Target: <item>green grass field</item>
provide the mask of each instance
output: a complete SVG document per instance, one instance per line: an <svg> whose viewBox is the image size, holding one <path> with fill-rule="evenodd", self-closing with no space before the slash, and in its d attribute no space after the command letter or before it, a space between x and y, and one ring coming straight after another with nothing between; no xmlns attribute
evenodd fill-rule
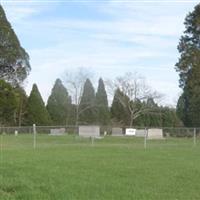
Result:
<svg viewBox="0 0 200 200"><path fill-rule="evenodd" d="M142 138L126 137L108 137L99 140L95 140L93 146L89 139L83 139L73 136L53 136L41 135L37 136L37 142L35 151L33 148L33 137L30 135L8 136L1 136L0 185L0 200L12 200L16 199L21 200L93 200L125 200L129 199L144 200L164 200L200 200L200 144L197 140L197 144L194 148L192 139L170 139L155 141L148 141L146 151L144 148L144 143Z"/></svg>

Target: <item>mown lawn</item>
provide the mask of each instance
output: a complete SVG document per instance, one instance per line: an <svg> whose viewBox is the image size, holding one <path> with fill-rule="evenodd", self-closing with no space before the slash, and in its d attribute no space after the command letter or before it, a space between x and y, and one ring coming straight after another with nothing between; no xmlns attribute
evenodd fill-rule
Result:
<svg viewBox="0 0 200 200"><path fill-rule="evenodd" d="M99 140L95 140L93 145L89 139L83 139L73 136L51 136L43 135L37 136L37 142L35 151L33 148L33 137L30 135L20 135L16 137L12 136L1 136L0 175L0 199L5 200L9 199L28 200L66 200L70 199L75 200L125 200L129 199L148 200L160 200L164 199L169 200L200 200L200 145L199 140L194 148L192 139L170 139L158 141L147 141L147 148L145 151L143 139L130 137L108 137Z"/></svg>

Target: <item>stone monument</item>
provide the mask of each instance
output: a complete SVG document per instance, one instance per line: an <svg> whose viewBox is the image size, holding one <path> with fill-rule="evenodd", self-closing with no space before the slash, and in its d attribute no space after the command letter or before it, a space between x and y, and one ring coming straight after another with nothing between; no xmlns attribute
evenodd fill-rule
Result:
<svg viewBox="0 0 200 200"><path fill-rule="evenodd" d="M112 136L123 136L123 132L122 128L117 127L113 127L115 128L112 128Z"/></svg>
<svg viewBox="0 0 200 200"><path fill-rule="evenodd" d="M100 137L100 127L98 126L79 126L79 136L86 137Z"/></svg>
<svg viewBox="0 0 200 200"><path fill-rule="evenodd" d="M148 132L147 139L163 139L163 130L161 129L148 129Z"/></svg>

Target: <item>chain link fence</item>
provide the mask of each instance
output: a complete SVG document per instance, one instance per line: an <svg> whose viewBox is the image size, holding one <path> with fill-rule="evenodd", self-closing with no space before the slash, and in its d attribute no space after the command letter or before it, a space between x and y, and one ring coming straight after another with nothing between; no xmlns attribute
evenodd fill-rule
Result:
<svg viewBox="0 0 200 200"><path fill-rule="evenodd" d="M200 128L173 127L168 127L156 128L162 130L163 138L162 140L148 140L148 133L149 127L133 127L138 131L145 133L139 137L135 136L132 137L128 136L125 137L126 128L131 128L129 127L117 127L122 129L120 136L125 136L123 137L112 137L112 129L115 127L109 126L100 126L100 135L102 140L92 138L81 138L78 133L79 127L77 126L24 126L22 127L0 127L1 144L1 148L9 148L13 147L18 148L33 148L49 146L52 147L56 145L72 145L77 144L86 145L90 144L103 145L130 145L135 146L141 148L146 148L154 146L161 146L190 145L196 145L200 144Z"/></svg>

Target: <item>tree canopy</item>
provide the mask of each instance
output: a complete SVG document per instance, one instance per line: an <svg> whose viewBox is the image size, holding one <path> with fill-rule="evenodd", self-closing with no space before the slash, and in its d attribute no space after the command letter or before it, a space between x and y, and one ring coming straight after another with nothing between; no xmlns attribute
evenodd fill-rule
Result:
<svg viewBox="0 0 200 200"><path fill-rule="evenodd" d="M4 80L0 80L0 125L4 125L2 126L9 125L14 125L14 115L17 108L17 102L14 90L10 84L5 82Z"/></svg>
<svg viewBox="0 0 200 200"><path fill-rule="evenodd" d="M83 92L80 103L80 116L79 120L81 124L94 124L96 121L96 117L95 100L95 91L93 86L90 80L88 79L87 79L84 85Z"/></svg>
<svg viewBox="0 0 200 200"><path fill-rule="evenodd" d="M106 92L104 83L102 79L100 77L98 87L96 95L96 101L97 117L97 123L102 124L100 125L105 125L109 124L110 118L109 110L108 105L107 93Z"/></svg>
<svg viewBox="0 0 200 200"><path fill-rule="evenodd" d="M7 19L4 11L2 6L0 4L0 28L1 26L0 33L0 79L4 79L8 81L13 84L19 83L23 81L27 76L28 75L31 68L30 65L29 60L29 56L21 45L15 33Z"/></svg>
<svg viewBox="0 0 200 200"><path fill-rule="evenodd" d="M52 90L47 102L47 109L51 117L52 121L54 125L64 125L69 124L71 107L71 98L68 94L68 92L67 90L62 83L63 82L59 79L57 79L54 85Z"/></svg>
<svg viewBox="0 0 200 200"><path fill-rule="evenodd" d="M142 115L146 114L150 112L151 112L151 108L146 106L143 102L147 101L150 98L156 99L161 98L159 94L151 90L151 89L146 83L143 77L142 77L137 74L127 73L123 76L117 77L114 83L111 84L112 88L116 91L115 93L114 100L118 102L119 105L120 103L120 107L122 106L127 115L129 119L129 126L133 126L136 119Z"/></svg>
<svg viewBox="0 0 200 200"><path fill-rule="evenodd" d="M34 124L39 125L49 125L51 124L51 120L48 112L46 108L44 103L37 86L35 83L32 88L32 90L28 99L27 108L27 120L28 118L27 124L30 125Z"/></svg>
<svg viewBox="0 0 200 200"><path fill-rule="evenodd" d="M17 103L17 107L15 117L15 124L19 126L24 125L26 125L27 106L27 104L28 98L24 89L19 85L17 85L14 89L16 99Z"/></svg>
<svg viewBox="0 0 200 200"><path fill-rule="evenodd" d="M176 69L179 74L180 80L180 86L183 90L183 94L180 97L177 107L178 113L181 118L186 126L200 126L200 68L200 3L194 9L194 11L189 13L186 18L184 23L185 25L185 29L184 33L181 37L178 47L179 53L180 53L180 57L176 65Z"/></svg>
<svg viewBox="0 0 200 200"><path fill-rule="evenodd" d="M110 111L111 113L111 117L114 124L127 125L129 125L130 121L129 118L128 111L122 104L119 98L119 96L122 96L123 94L120 90L119 88L115 90L114 96L111 107ZM126 98L128 98L127 96Z"/></svg>

